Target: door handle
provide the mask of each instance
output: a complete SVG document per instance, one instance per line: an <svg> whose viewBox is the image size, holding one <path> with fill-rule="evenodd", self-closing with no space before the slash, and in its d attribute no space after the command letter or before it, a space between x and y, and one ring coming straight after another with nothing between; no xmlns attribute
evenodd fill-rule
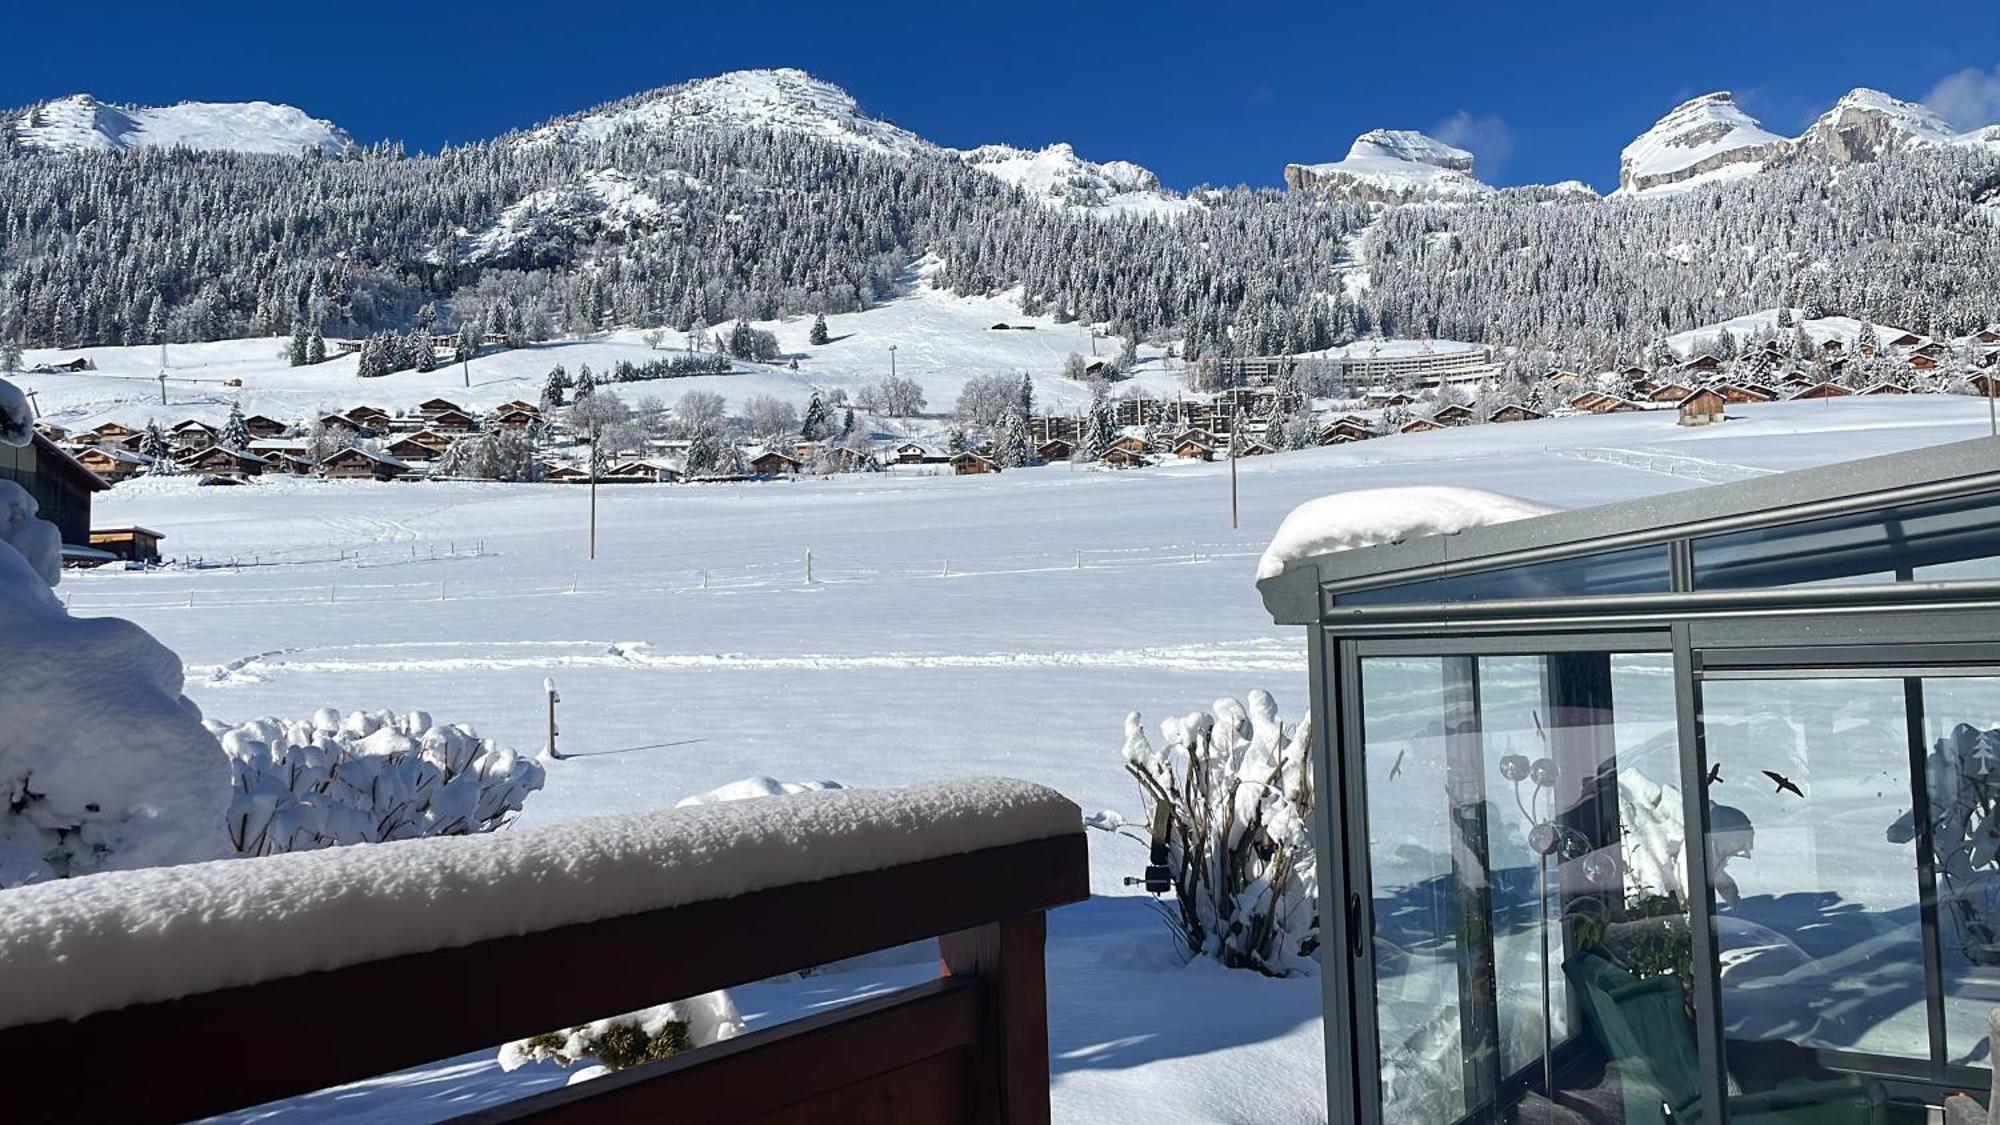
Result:
<svg viewBox="0 0 2000 1125"><path fill-rule="evenodd" d="M1347 931L1350 956L1357 959L1363 957L1364 949L1360 932L1362 909L1362 900L1358 893L1350 893L1347 902Z"/></svg>

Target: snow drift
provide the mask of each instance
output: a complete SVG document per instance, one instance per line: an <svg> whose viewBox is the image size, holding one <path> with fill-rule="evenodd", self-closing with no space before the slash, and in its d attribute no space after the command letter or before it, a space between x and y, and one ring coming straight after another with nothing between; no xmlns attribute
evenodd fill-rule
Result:
<svg viewBox="0 0 2000 1125"><path fill-rule="evenodd" d="M1556 509L1520 498L1484 490L1449 486L1410 486L1351 491L1317 498L1295 508L1282 522L1260 561L1257 577L1260 581L1278 576L1292 563L1321 554L1395 542L1419 536L1451 533L1470 528L1548 514Z"/></svg>
<svg viewBox="0 0 2000 1125"><path fill-rule="evenodd" d="M227 850L222 817L229 795L227 762L196 707L182 695L183 671L179 658L135 624L114 618L73 619L50 589L60 576L60 539L54 526L35 518L36 502L18 483L0 484L0 638L0 717L0 887L101 871L215 858ZM31 439L20 394L12 385L0 381L0 442L20 447Z"/></svg>

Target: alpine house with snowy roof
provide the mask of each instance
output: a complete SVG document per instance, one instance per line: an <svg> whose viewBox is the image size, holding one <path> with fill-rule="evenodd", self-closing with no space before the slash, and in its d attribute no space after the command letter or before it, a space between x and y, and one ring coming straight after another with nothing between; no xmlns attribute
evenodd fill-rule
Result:
<svg viewBox="0 0 2000 1125"><path fill-rule="evenodd" d="M1260 566L1260 591L1275 621L1307 627L1314 769L1326 785L1316 808L1330 1118L1363 1123L1513 1121L1880 1123L1925 1120L1951 1091L1990 1086L1989 1022L2000 1012L2000 440L1983 439L1566 512L1466 489L1387 489L1314 500L1286 520Z"/></svg>

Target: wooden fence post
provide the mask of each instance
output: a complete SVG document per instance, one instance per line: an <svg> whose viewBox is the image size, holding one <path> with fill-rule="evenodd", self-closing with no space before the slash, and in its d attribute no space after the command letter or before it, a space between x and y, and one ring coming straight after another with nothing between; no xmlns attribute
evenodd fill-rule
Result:
<svg viewBox="0 0 2000 1125"><path fill-rule="evenodd" d="M981 1055L993 1063L978 1075L981 1102L991 1107L989 1121L1002 1125L1047 1125L1050 1120L1050 1068L1045 970L1046 914L1037 912L1012 916L990 924L941 936L939 942L945 975L977 978L989 1047Z"/></svg>

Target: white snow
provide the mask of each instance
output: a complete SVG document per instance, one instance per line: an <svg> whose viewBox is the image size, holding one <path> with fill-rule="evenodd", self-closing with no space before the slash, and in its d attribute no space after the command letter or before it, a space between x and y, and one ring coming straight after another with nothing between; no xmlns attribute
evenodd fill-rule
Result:
<svg viewBox="0 0 2000 1125"><path fill-rule="evenodd" d="M191 149L262 154L296 155L310 149L333 156L354 147L354 139L329 121L313 118L293 106L257 101L238 103L185 102L165 107L120 106L103 103L84 93L31 106L16 126L18 140L27 149L63 152L125 152L137 149L182 147Z"/></svg>
<svg viewBox="0 0 2000 1125"><path fill-rule="evenodd" d="M738 70L640 95L601 111L561 119L525 134L526 143L602 140L622 128L663 129L709 128L793 132L847 145L880 155L902 157L938 149L912 132L864 114L855 99L841 88L794 68Z"/></svg>
<svg viewBox="0 0 2000 1125"><path fill-rule="evenodd" d="M474 263L505 254L552 226L579 227L586 223L627 234L648 232L661 226L677 211L643 188L629 173L611 167L591 172L575 185L536 191L505 208L490 227L469 238L463 258ZM701 190L701 180L683 173L665 177L675 189Z"/></svg>
<svg viewBox="0 0 2000 1125"><path fill-rule="evenodd" d="M1706 94L1689 100L1676 107L1623 149L1620 160L1620 194L1633 194L1660 187L1685 184L1697 176L1732 177L1752 174L1790 144L1786 139L1768 131L1736 104L1732 94L1725 91Z"/></svg>
<svg viewBox="0 0 2000 1125"><path fill-rule="evenodd" d="M958 154L965 163L1019 188L1053 207L1069 207L1092 214L1173 217L1202 205L1198 201L1163 190L1154 172L1126 160L1095 163L1083 159L1065 142L1030 151L1003 144L984 145Z"/></svg>
<svg viewBox="0 0 2000 1125"><path fill-rule="evenodd" d="M1291 564L1321 554L1395 542L1418 536L1452 533L1470 528L1547 514L1558 509L1532 501L1480 489L1452 486L1406 486L1335 493L1302 504L1285 517L1260 560L1257 575L1260 580L1278 576Z"/></svg>
<svg viewBox="0 0 2000 1125"><path fill-rule="evenodd" d="M836 790L582 821L530 831L403 841L109 874L38 884L8 892L0 923L0 975L13 982L0 998L0 1028L62 1018L543 929L676 906L1082 831L1078 807L1051 789L1024 782L988 779L934 783L897 790Z"/></svg>
<svg viewBox="0 0 2000 1125"><path fill-rule="evenodd" d="M1488 194L1494 189L1473 177L1473 154L1415 131L1378 129L1362 134L1353 142L1346 157L1336 162L1287 167L1287 182L1325 181L1335 185L1360 185L1398 196L1462 198Z"/></svg>
<svg viewBox="0 0 2000 1125"><path fill-rule="evenodd" d="M705 792L684 798L676 803L676 808L715 804L773 796L782 796L811 791L834 790L843 788L839 783L831 781L784 782L769 777L759 776L728 783Z"/></svg>

